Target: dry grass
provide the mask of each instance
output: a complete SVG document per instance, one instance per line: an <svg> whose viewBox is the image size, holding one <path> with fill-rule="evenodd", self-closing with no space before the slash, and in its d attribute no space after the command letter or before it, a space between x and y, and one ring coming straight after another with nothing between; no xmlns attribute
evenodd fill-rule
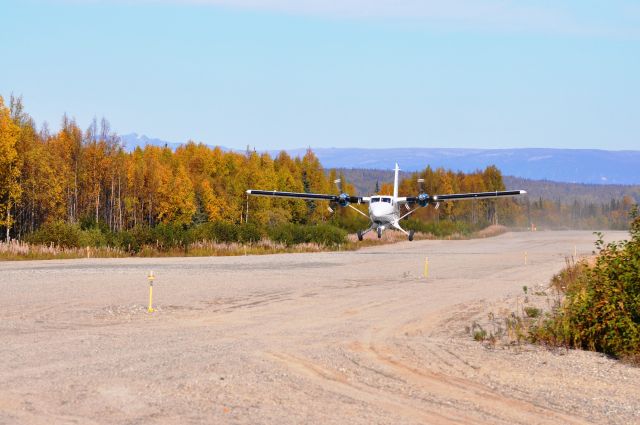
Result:
<svg viewBox="0 0 640 425"><path fill-rule="evenodd" d="M557 274L553 276L550 283L550 287L560 293L565 293L567 289L576 284L576 283L585 273L589 267L593 265L596 259L590 258L576 262L575 258L565 258L566 267Z"/></svg>
<svg viewBox="0 0 640 425"><path fill-rule="evenodd" d="M60 259L145 257L216 256L261 255L283 253L300 253L330 251L352 251L363 247L390 244L406 241L408 237L399 231L388 231L384 232L381 239L377 239L377 232L373 231L367 234L362 242L358 241L357 234L349 234L346 243L335 246L327 246L315 243L307 243L289 246L266 239L253 243L246 244L238 243L222 243L211 241L202 241L191 244L185 248L160 249L155 246L145 246L139 252L133 253L117 248L104 247L96 248L92 247L82 248L65 248L54 245L36 245L18 241L0 242L0 260L37 260ZM462 235L456 233L446 238L454 240L495 236L507 231L504 226L491 226L469 236ZM437 238L429 233L416 232L413 240L432 240Z"/></svg>
<svg viewBox="0 0 640 425"><path fill-rule="evenodd" d="M315 243L306 243L289 246L266 239L253 243L244 244L240 243L222 243L211 241L202 241L191 244L186 248L177 248L166 250L160 250L152 246L148 246L142 249L136 256L145 257L206 256L227 256L250 255L261 255L281 253L294 253L317 252L335 250L329 247ZM336 251L342 247L335 247Z"/></svg>
<svg viewBox="0 0 640 425"><path fill-rule="evenodd" d="M0 260L35 260L58 259L91 258L91 257L104 258L120 258L130 256L125 252L116 248L105 247L99 248L66 248L54 245L34 245L19 241L13 241L9 242L0 242Z"/></svg>
<svg viewBox="0 0 640 425"><path fill-rule="evenodd" d="M479 238L494 237L505 233L509 230L505 226L499 225L491 225L472 234L472 238Z"/></svg>
<svg viewBox="0 0 640 425"><path fill-rule="evenodd" d="M155 246L146 246L136 253L132 253L116 248L103 247L99 248L64 248L53 245L36 245L23 242L13 241L9 243L0 242L0 260L37 260L60 259L95 258L153 257L204 256L221 256L260 255L282 253L295 253L316 252L336 250L351 250L357 248L348 243L342 246L328 247L314 243L307 243L289 246L264 239L255 243L244 244L238 243L221 243L209 241L203 241L191 244L186 248L174 248L166 250L159 249Z"/></svg>

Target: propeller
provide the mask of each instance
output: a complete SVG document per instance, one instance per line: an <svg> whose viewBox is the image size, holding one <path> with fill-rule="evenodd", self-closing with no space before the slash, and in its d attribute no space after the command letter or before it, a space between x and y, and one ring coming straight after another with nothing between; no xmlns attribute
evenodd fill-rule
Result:
<svg viewBox="0 0 640 425"><path fill-rule="evenodd" d="M425 194L424 183L425 182L424 178L419 178L417 181L419 185L420 191L419 195L417 197L417 203L422 207L424 207L428 205L429 201L429 196L426 192Z"/></svg>
<svg viewBox="0 0 640 425"><path fill-rule="evenodd" d="M340 195L338 195L337 203L341 206L344 207L348 206L350 202L350 195L344 192L344 188L343 184L342 179L337 179L333 181L337 185L340 192Z"/></svg>

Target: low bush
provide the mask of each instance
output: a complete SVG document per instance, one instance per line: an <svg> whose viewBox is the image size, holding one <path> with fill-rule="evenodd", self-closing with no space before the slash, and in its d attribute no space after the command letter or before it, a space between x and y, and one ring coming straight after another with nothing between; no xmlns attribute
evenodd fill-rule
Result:
<svg viewBox="0 0 640 425"><path fill-rule="evenodd" d="M80 237L78 243L75 247L105 247L109 245L109 241L107 235L97 228L90 228L92 229L84 230L80 231Z"/></svg>
<svg viewBox="0 0 640 425"><path fill-rule="evenodd" d="M640 354L640 218L636 207L632 210L631 237L628 241L605 244L600 233L596 242L597 254L595 264L591 266L584 262L567 268L553 279L552 284L557 290L564 292L565 296L563 301L547 320L533 329L531 336L534 341L556 345L597 351L617 357L639 358Z"/></svg>
<svg viewBox="0 0 640 425"><path fill-rule="evenodd" d="M26 241L33 244L52 245L69 248L96 247L112 247L137 255L146 247L151 247L155 251L166 251L180 249L186 250L196 242L232 243L251 244L259 242L267 235L272 241L289 246L306 243L314 243L329 247L345 243L347 234L345 230L327 224L313 225L304 225L288 223L272 227L265 230L252 223L236 224L221 222L209 222L191 226L168 224L160 224L154 227L138 226L132 229L116 232L111 232L100 227L86 224L84 231L80 225L72 225L60 222L45 225L27 237Z"/></svg>
<svg viewBox="0 0 640 425"><path fill-rule="evenodd" d="M326 246L332 246L345 243L347 235L346 231L331 225L324 224L314 225L298 225L290 223L286 223L270 228L267 232L270 239L276 242L284 244L288 246L305 243L315 243Z"/></svg>
<svg viewBox="0 0 640 425"><path fill-rule="evenodd" d="M25 238L27 242L34 244L50 245L51 244L66 248L75 247L79 247L82 239L82 231L78 225L70 224L63 222L54 222L52 223L47 223L39 228L39 229Z"/></svg>
<svg viewBox="0 0 640 425"><path fill-rule="evenodd" d="M349 233L354 233L367 229L371 224L369 220L365 217L361 215L356 213L349 215L343 215L335 213L332 217L328 223L334 226L340 228L347 231Z"/></svg>
<svg viewBox="0 0 640 425"><path fill-rule="evenodd" d="M540 316L542 311L538 308L529 306L528 307L524 307L524 313L530 318L536 318Z"/></svg>

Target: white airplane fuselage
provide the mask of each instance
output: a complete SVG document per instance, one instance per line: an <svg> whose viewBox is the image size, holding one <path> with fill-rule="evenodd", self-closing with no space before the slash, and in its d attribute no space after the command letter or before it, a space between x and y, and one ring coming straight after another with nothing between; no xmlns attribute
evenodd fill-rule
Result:
<svg viewBox="0 0 640 425"><path fill-rule="evenodd" d="M384 230L391 227L395 228L404 232L401 228L398 223L400 219L400 212L398 200L399 172L399 165L396 163L394 171L394 187L392 196L386 195L375 195L371 196L369 206L369 216L372 222L371 229L376 229L380 228Z"/></svg>
<svg viewBox="0 0 640 425"><path fill-rule="evenodd" d="M384 227L382 228L396 227L393 225L399 221L399 207L392 196L376 195L371 197L371 200L369 206L369 216L372 222L373 228Z"/></svg>

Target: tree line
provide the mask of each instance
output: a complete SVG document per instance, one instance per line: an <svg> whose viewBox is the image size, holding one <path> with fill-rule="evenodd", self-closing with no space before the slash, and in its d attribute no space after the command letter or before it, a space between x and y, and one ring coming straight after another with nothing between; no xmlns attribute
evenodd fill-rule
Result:
<svg viewBox="0 0 640 425"><path fill-rule="evenodd" d="M141 227L153 228L159 225L190 226L205 223L254 224L259 227L277 226L286 223L309 225L327 223L352 231L366 228L368 221L349 208L336 208L332 213L327 202L246 197L247 188L301 192L338 193L334 180L343 176L334 170L326 172L311 149L301 158L293 158L283 151L274 158L265 153L228 151L190 142L174 150L164 147L148 146L128 152L106 120L94 121L83 131L74 120L65 115L57 132L51 133L46 125L38 129L33 119L25 112L21 99L12 96L7 106L0 96L0 227L6 239L22 239L47 224L64 223L111 232L121 232ZM422 209L413 215L416 220L468 222L472 228L494 223L517 224L523 206L512 200L445 203L438 209ZM472 173L427 169L401 181L401 194L411 195L420 192L417 177L425 178L424 189L429 193L504 190L501 172L494 166ZM392 193L392 183L382 182L379 188L381 193ZM344 181L344 190L355 195L353 186Z"/></svg>
<svg viewBox="0 0 640 425"><path fill-rule="evenodd" d="M525 189L529 195L517 197L512 200L516 205L510 205L506 216L500 213L502 209L498 203L498 222L522 228L533 226L538 229L573 229L596 230L613 229L622 230L628 228L630 209L640 201L640 186L580 184L533 180L508 176L501 176L506 190ZM410 190L418 190L418 185L414 183L420 177L425 178L429 194L440 193L449 186L443 180L444 174L448 175L445 180L455 181L457 173L441 169L434 170L428 167L425 171L418 173L400 172ZM386 170L352 169L341 169L338 171L347 176L348 180L363 192L372 193L377 183L388 181L393 178L393 172ZM457 203L451 207L450 216L459 223L462 221L470 223L482 219L482 213L478 214L478 205ZM446 211L423 213L426 217L437 221L448 215ZM453 185L453 187L464 187L471 190L483 187L478 180L475 184ZM467 181L479 179L466 173ZM485 213L490 213L485 203ZM491 217L486 218L491 222Z"/></svg>
<svg viewBox="0 0 640 425"><path fill-rule="evenodd" d="M254 151L231 152L190 142L174 151L165 147L147 146L128 153L105 119L98 123L95 119L84 132L74 120L65 115L57 132L52 134L45 125L38 129L33 120L24 110L21 99L12 97L8 106L0 96L0 227L6 239L19 239L47 223L66 222L86 227L101 226L113 232L144 226L153 227L159 224L187 225L208 222L244 223L248 220L259 225L273 225L286 222L309 224L327 221L331 215L326 206L298 200L258 198L247 199L246 188L278 189L287 191L337 193L337 188L332 182L337 177L334 172L326 175L319 161L310 149L303 158L292 158L284 151L274 158ZM354 190L347 183L346 190Z"/></svg>

